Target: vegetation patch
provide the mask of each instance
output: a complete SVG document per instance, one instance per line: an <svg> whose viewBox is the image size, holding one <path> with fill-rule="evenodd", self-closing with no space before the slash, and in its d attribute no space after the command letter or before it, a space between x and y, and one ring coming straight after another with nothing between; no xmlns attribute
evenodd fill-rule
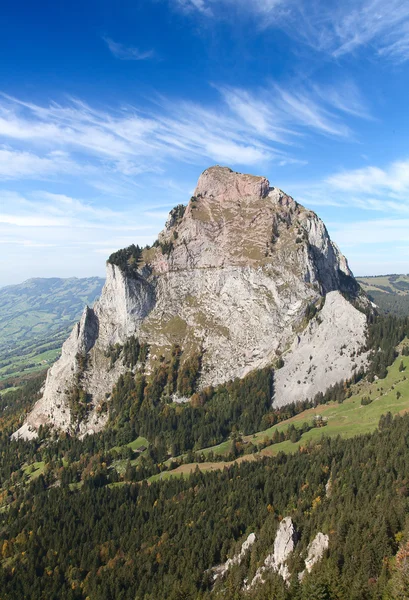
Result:
<svg viewBox="0 0 409 600"><path fill-rule="evenodd" d="M107 262L111 264L119 267L124 274L131 276L135 276L137 273L139 262L142 256L142 249L137 245L133 244L126 248L118 250L110 255Z"/></svg>

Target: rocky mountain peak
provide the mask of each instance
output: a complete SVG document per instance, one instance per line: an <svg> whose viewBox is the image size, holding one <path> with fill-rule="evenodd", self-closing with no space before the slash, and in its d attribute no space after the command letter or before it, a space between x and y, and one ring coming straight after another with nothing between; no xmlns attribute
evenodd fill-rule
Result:
<svg viewBox="0 0 409 600"><path fill-rule="evenodd" d="M232 202L250 198L263 198L268 195L270 188L269 181L264 177L245 174L235 172L227 167L215 166L207 169L200 175L194 194L195 198L204 197L210 197L222 202L228 200Z"/></svg>
<svg viewBox="0 0 409 600"><path fill-rule="evenodd" d="M164 231L159 235L162 251L151 260L155 270L159 272L195 268L224 267L228 265L253 266L258 265L262 266L271 263L273 253L277 259L277 251L296 242L297 232L301 234L308 226L308 216L316 220L316 215L305 210L290 197L277 188L271 188L268 180L264 177L237 173L228 168L216 166L204 171L201 175L194 193L186 207L178 206L171 212ZM304 232L304 241L308 236L308 232Z"/></svg>
<svg viewBox="0 0 409 600"><path fill-rule="evenodd" d="M100 299L92 309L86 309L80 322L64 345L61 358L49 371L43 397L36 405L18 434L27 437L34 435L40 424L51 423L60 429L73 430L83 434L102 429L108 414L100 411L118 378L128 368L121 358L111 365L112 348L124 345L131 337L149 348L145 364L147 378L160 361L169 357L175 345L182 350L183 360L201 354L199 388L222 383L284 359L284 366L276 373L274 400L279 405L309 398L351 374L364 363L365 357L356 358L365 340L366 318L344 296L360 301L360 289L352 275L345 258L330 238L324 224L315 213L303 207L278 188L271 187L266 178L238 173L216 165L204 171L187 206L179 205L172 210L165 228L153 246L142 250L133 246L113 254L107 265L107 279ZM72 412L72 388L79 385L88 399L87 419L78 424ZM308 315L320 310L319 319L308 321ZM332 361L331 369L323 368ZM290 384L295 377L296 386Z"/></svg>

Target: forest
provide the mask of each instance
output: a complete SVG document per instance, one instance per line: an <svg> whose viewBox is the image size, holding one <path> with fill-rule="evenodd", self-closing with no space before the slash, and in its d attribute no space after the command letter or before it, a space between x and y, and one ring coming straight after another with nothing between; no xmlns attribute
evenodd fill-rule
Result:
<svg viewBox="0 0 409 600"><path fill-rule="evenodd" d="M128 370L119 380L107 404L110 419L104 432L81 439L65 434L60 436L42 427L38 439L29 442L9 439L21 416L40 395L43 378L31 380L27 387L0 396L0 595L2 599L33 598L180 600L221 598L229 600L312 599L405 599L404 590L409 584L405 563L409 550L408 498L409 494L409 416L382 416L376 432L346 440L322 437L318 442L300 446L296 453L269 458L259 455L256 461L229 464L221 470L159 480L160 473L183 462L204 461L201 449L232 438L229 460L261 449L264 443L242 445L241 437L285 420L311 406L346 399L354 382L342 382L307 402L274 409L270 401L274 385L274 371L268 367L222 385L199 390L195 387L201 366L201 351L186 356L176 345L149 375L142 369L150 348L133 337L123 346L115 346L107 352L112 364L121 359ZM382 378L398 354L396 347L409 336L408 318L370 316L368 343L370 363L366 378ZM291 515L300 539L288 565L293 576L288 587L277 574L269 573L265 583L245 593L242 582L254 574L272 548L278 524L283 517ZM300 584L297 574L301 571L308 544L318 531L328 534L331 543L320 564ZM257 542L241 564L231 569L223 580L214 585L211 568L232 556L249 533L255 531ZM302 432L315 425L306 422L301 428L290 427L273 436L270 443L298 440ZM149 444L137 462L128 444L139 435ZM182 392L191 397L190 404L174 404L172 394ZM78 364L86 370L86 356L77 356ZM408 346L404 343L399 352L407 356ZM120 477L117 465L122 462L124 470ZM221 458L207 454L207 461Z"/></svg>
<svg viewBox="0 0 409 600"><path fill-rule="evenodd" d="M175 478L168 481L106 487L100 485L97 472L81 490L72 490L68 484L48 488L46 475L40 475L27 489L22 488L8 510L1 514L0 541L2 560L0 587L4 599L30 598L99 599L107 598L151 600L159 598L178 599L242 598L261 599L273 598L311 600L322 598L357 600L377 598L405 598L396 592L405 582L406 571L395 557L408 548L409 444L409 416L392 418L385 416L374 434L345 440L322 438L319 444L303 448L296 454L234 465L221 471L210 473L197 472L187 479ZM271 548L279 521L288 514L292 517L300 537L290 567L295 574L300 571L307 544L319 530L330 535L330 547L322 561L302 583L294 575L288 588L278 576L272 575L265 584L247 594L242 591L243 578L253 575ZM249 532L256 532L257 542L245 562L231 570L222 585L213 587L210 569L226 559ZM331 492L326 493L326 484L331 480Z"/></svg>

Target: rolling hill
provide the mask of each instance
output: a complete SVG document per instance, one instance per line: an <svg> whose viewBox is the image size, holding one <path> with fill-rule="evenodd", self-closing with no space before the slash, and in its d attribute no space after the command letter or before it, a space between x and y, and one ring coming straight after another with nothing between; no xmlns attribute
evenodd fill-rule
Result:
<svg viewBox="0 0 409 600"><path fill-rule="evenodd" d="M391 274L387 275L366 277L358 277L357 280L361 286L370 298L384 314L394 314L400 316L405 316L409 314L409 275L401 274Z"/></svg>

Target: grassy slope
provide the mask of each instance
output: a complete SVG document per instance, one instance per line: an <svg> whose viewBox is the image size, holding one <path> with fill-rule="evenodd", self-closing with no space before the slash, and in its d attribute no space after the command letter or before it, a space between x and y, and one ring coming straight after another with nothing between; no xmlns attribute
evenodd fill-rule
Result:
<svg viewBox="0 0 409 600"><path fill-rule="evenodd" d="M0 380L45 369L58 357L61 346L74 322L78 321L85 304L92 304L101 291L103 283L101 278L94 277L83 279L72 278L68 279L33 279L17 285L0 288Z"/></svg>
<svg viewBox="0 0 409 600"><path fill-rule="evenodd" d="M135 453L139 448L144 447L149 448L149 443L147 439L143 437L139 436L138 438L129 443L124 446L130 449ZM117 459L113 464L114 468L118 471L119 474L124 474L128 460L126 459ZM131 465L135 466L138 462L140 457L141 456L147 453L144 451L135 458L130 460ZM121 447L117 446L112 448L111 452L119 451Z"/></svg>
<svg viewBox="0 0 409 600"><path fill-rule="evenodd" d="M45 468L46 464L43 461L39 462L35 462L31 464L24 467L23 470L24 472L30 480L37 478L40 475L44 473Z"/></svg>
<svg viewBox="0 0 409 600"><path fill-rule="evenodd" d="M394 293L401 295L409 295L409 275L388 275L372 277L357 277L357 280L366 292L377 291L388 293ZM385 286L387 288L391 288L391 292L384 290Z"/></svg>
<svg viewBox="0 0 409 600"><path fill-rule="evenodd" d="M309 442L318 440L323 436L335 436L339 435L345 438L374 431L378 424L381 415L390 411L393 415L409 411L409 357L398 357L394 363L388 370L387 377L371 384L364 382L355 386L353 396L340 404L333 402L326 405L321 405L314 409L310 409L292 418L253 436L247 436L243 438L254 442L273 437L274 430L285 430L291 422L296 426L306 422L310 422L317 413L329 420L324 428L315 428L305 433L297 443L287 441L267 447L259 453L247 455L239 458L238 462L245 460L255 460L261 455L274 455L281 451L287 453L294 452ZM173 475L186 475L197 467L195 463L181 466L172 471L165 472L150 479L168 478ZM213 470L227 467L230 463L221 461L197 464L201 470ZM205 455L212 451L218 454L228 454L232 442L228 441L222 444L205 450ZM361 398L368 395L373 399L372 403L366 406L361 406ZM401 360L406 368L403 372L398 371ZM396 392L401 392L401 397L397 399Z"/></svg>
<svg viewBox="0 0 409 600"><path fill-rule="evenodd" d="M382 313L400 316L405 316L409 315L409 275L385 275L385 276L357 278L361 286Z"/></svg>

